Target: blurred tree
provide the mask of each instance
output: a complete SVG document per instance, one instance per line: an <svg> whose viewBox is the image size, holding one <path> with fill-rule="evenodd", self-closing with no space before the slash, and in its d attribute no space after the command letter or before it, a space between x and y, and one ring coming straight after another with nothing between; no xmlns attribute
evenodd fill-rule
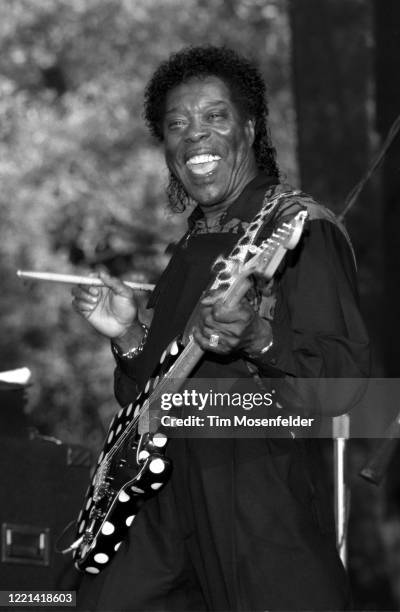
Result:
<svg viewBox="0 0 400 612"><path fill-rule="evenodd" d="M398 264L400 260L400 241L398 235L400 220L399 196L400 192L400 136L398 133L386 154L383 165L381 194L384 231L384 298L381 312L384 346L385 372L388 377L398 377L400 370L400 332L399 313L400 294ZM377 111L376 116L377 128L382 140L386 137L393 123L400 115L400 93L395 76L400 69L400 4L394 0L388 0L384 3L374 0L373 7L376 44L376 93ZM400 479L399 475L400 449L399 444L388 471L384 489L385 501L383 505L381 530L385 544L386 560L398 607L400 606Z"/></svg>
<svg viewBox="0 0 400 612"><path fill-rule="evenodd" d="M23 285L14 277L17 268L71 272L108 268L114 274L155 281L168 260L164 248L182 232L183 215L172 215L166 210L164 191L167 176L161 151L148 137L142 118L142 97L145 84L158 63L185 44L227 44L258 59L271 89L271 126L284 173L295 178L294 124L289 83L289 32L284 0L231 0L163 0L27 0L4 0L1 7L0 34L0 172L2 188L0 192L0 270L4 297L0 306L3 337L0 364L2 369L26 363L34 372L31 407L34 422L43 430L65 440L97 446L102 435L102 426L115 408L112 392L112 359L106 342L92 332L69 308L69 289L52 285Z"/></svg>
<svg viewBox="0 0 400 612"><path fill-rule="evenodd" d="M291 0L289 5L292 31L292 57L294 92L296 102L299 168L302 187L339 214L344 208L346 196L365 173L377 148L377 137L373 128L374 111L373 36L371 6L368 0L349 0L343 3L332 0ZM382 218L378 179L374 177L361 194L356 204L345 219L355 247L359 267L358 271L363 309L373 342L373 363L375 375L382 374L382 326L379 314L383 294L382 273Z"/></svg>
<svg viewBox="0 0 400 612"><path fill-rule="evenodd" d="M367 44L370 29L368 5L364 0L350 0L341 4L333 0L291 0L290 7L292 34L292 61L297 120L299 164L302 185L319 199L327 201L338 213L343 208L344 198L366 168L368 153L367 106L371 59Z"/></svg>
<svg viewBox="0 0 400 612"><path fill-rule="evenodd" d="M384 239L384 281L385 297L383 307L385 322L384 334L385 346L385 370L388 377L400 376L400 324L398 315L400 299L400 289L398 279L398 263L400 259L400 243L398 232L400 221L399 197L400 191L400 138L398 134L386 155L383 166L382 187L381 197L383 201ZM388 0L384 3L373 0L376 44L376 92L377 108L376 119L378 131L382 140L386 137L392 124L400 115L400 91L394 76L400 68L400 4L394 0Z"/></svg>
<svg viewBox="0 0 400 612"><path fill-rule="evenodd" d="M342 211L349 192L365 173L379 143L373 126L375 106L374 89L375 75L373 71L374 36L372 6L368 0L349 0L343 3L332 0L289 0L292 34L292 57L294 92L296 104L299 164L299 171L303 188L311 193L338 213ZM352 486L351 509L348 535L350 571L355 607L365 609L393 609L396 605L396 582L388 577L387 569L389 565L382 533L383 492L374 490L359 478L358 473L362 463L355 468L356 463L371 452L374 444L367 440L352 440L349 471ZM373 354L373 375L378 376L383 374L382 344L383 278L382 202L379 191L379 177L374 177L373 182L367 185L346 220L356 250L363 311L372 340ZM382 43L376 40L378 47L382 44L382 54L391 55L393 63L398 62L399 52L387 47L387 29L382 25L381 33ZM388 12L386 3L376 0L380 13L390 20L394 31L398 24ZM393 79L394 68L392 63L392 69L387 67L387 97L389 87L395 87ZM392 280L394 262L398 260L393 256L399 248L392 245ZM391 231L395 235L394 222L396 213L392 207ZM379 420L385 417L377 410L374 417L378 427ZM382 76L378 69L378 84Z"/></svg>

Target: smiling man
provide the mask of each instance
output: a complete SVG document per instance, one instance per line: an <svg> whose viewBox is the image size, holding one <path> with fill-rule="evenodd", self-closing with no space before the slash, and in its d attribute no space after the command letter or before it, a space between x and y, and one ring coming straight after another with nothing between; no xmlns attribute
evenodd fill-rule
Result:
<svg viewBox="0 0 400 612"><path fill-rule="evenodd" d="M193 78L187 82L174 88L167 96L165 114L162 126L165 145L166 160L171 172L176 176L193 199L199 203L208 219L212 219L228 208L238 197L248 182L257 175L257 167L253 148L254 136L254 123L252 119L241 116L232 99L228 87L219 78L211 77Z"/></svg>
<svg viewBox="0 0 400 612"><path fill-rule="evenodd" d="M110 339L117 364L115 378L117 398L122 405L129 404L150 377L165 347L179 334L190 333L205 352L191 376L213 380L225 378L244 379L256 393L282 377L362 377L368 374L368 341L358 309L353 255L348 238L332 214L307 196L281 183L268 131L265 86L258 69L246 59L225 48L197 47L182 50L160 65L145 91L145 117L152 134L163 144L170 175L168 195L171 206L178 212L193 204L187 233L182 237L148 304L153 313L150 329L142 323L132 291L116 279L101 274L105 287L74 288L74 307L96 329ZM85 577L81 588L80 609L145 611L252 610L338 610L351 606L347 578L336 551L332 507L326 494L317 440L282 438L171 439L167 451L175 467L168 485L143 507L113 562L97 577ZM229 254L263 205L280 200L259 232L258 241L269 235L277 219L289 219L300 210L308 210L308 225L296 250L287 255L272 283L254 282L240 304L211 302L203 293L212 280L211 267L217 256ZM294 397L283 413L307 414L309 407Z"/></svg>

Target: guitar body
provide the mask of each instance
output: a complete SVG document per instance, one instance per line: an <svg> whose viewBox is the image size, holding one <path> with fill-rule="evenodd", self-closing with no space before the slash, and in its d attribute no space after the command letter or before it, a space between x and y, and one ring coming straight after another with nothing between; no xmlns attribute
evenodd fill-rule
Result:
<svg viewBox="0 0 400 612"><path fill-rule="evenodd" d="M77 569L85 571L90 574L97 574L108 563L118 550L131 524L145 501L152 497L168 482L172 469L171 461L165 456L167 441L166 435L159 433L139 433L138 422L141 409L148 401L159 381L172 366L185 349L179 340L172 341L162 355L152 378L148 382L143 392L137 397L135 402L120 410L111 422L104 447L98 459L92 480L86 493L83 507L78 517L77 546L74 552L74 558ZM125 435L124 444L117 444Z"/></svg>
<svg viewBox="0 0 400 612"><path fill-rule="evenodd" d="M143 390L132 404L120 410L112 421L79 517L76 539L70 548L74 553L75 567L90 574L98 574L111 560L116 553L136 515L145 501L156 494L167 482L172 469L171 461L164 455L168 441L165 434L157 431L158 416L153 414L150 422L149 413L163 393L178 391L204 353L189 334L184 346L179 339L171 342L160 357L159 364ZM249 276L257 274L267 279L272 277L288 249L294 248L300 239L307 213L303 211L299 212L290 223L284 222L259 246L254 246L255 238L265 219L281 198L289 194L282 193L263 207L237 244L228 258L219 257L214 264L212 271L215 277L206 294L213 299L220 299L231 304L239 303L249 288Z"/></svg>
<svg viewBox="0 0 400 612"><path fill-rule="evenodd" d="M144 502L155 494L168 481L171 470L171 463L155 445L150 435L137 437L133 442L130 452L124 452L124 458L116 458L115 469L112 465L108 470L103 491L96 497L94 491L95 486L91 484L86 496L87 501L80 517L79 529L83 531L83 539L78 551L74 554L78 568L92 574L99 574L101 566L108 563L115 554L124 539L129 528ZM147 458L140 460L136 459L139 453L146 453ZM101 464L97 472L102 471Z"/></svg>

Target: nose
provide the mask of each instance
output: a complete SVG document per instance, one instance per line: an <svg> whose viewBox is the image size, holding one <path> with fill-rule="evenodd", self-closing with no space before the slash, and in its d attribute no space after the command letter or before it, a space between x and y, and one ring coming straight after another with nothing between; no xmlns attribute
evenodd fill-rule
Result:
<svg viewBox="0 0 400 612"><path fill-rule="evenodd" d="M208 126L203 123L200 118L192 118L187 128L185 136L185 140L189 142L196 142L208 137L210 133Z"/></svg>

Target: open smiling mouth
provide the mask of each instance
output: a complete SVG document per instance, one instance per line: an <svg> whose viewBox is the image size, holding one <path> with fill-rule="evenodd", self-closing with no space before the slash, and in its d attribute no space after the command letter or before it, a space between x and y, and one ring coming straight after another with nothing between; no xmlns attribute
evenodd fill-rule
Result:
<svg viewBox="0 0 400 612"><path fill-rule="evenodd" d="M191 172L196 175L200 176L209 174L215 170L221 157L217 155L207 154L201 154L191 157L186 163L186 165Z"/></svg>

